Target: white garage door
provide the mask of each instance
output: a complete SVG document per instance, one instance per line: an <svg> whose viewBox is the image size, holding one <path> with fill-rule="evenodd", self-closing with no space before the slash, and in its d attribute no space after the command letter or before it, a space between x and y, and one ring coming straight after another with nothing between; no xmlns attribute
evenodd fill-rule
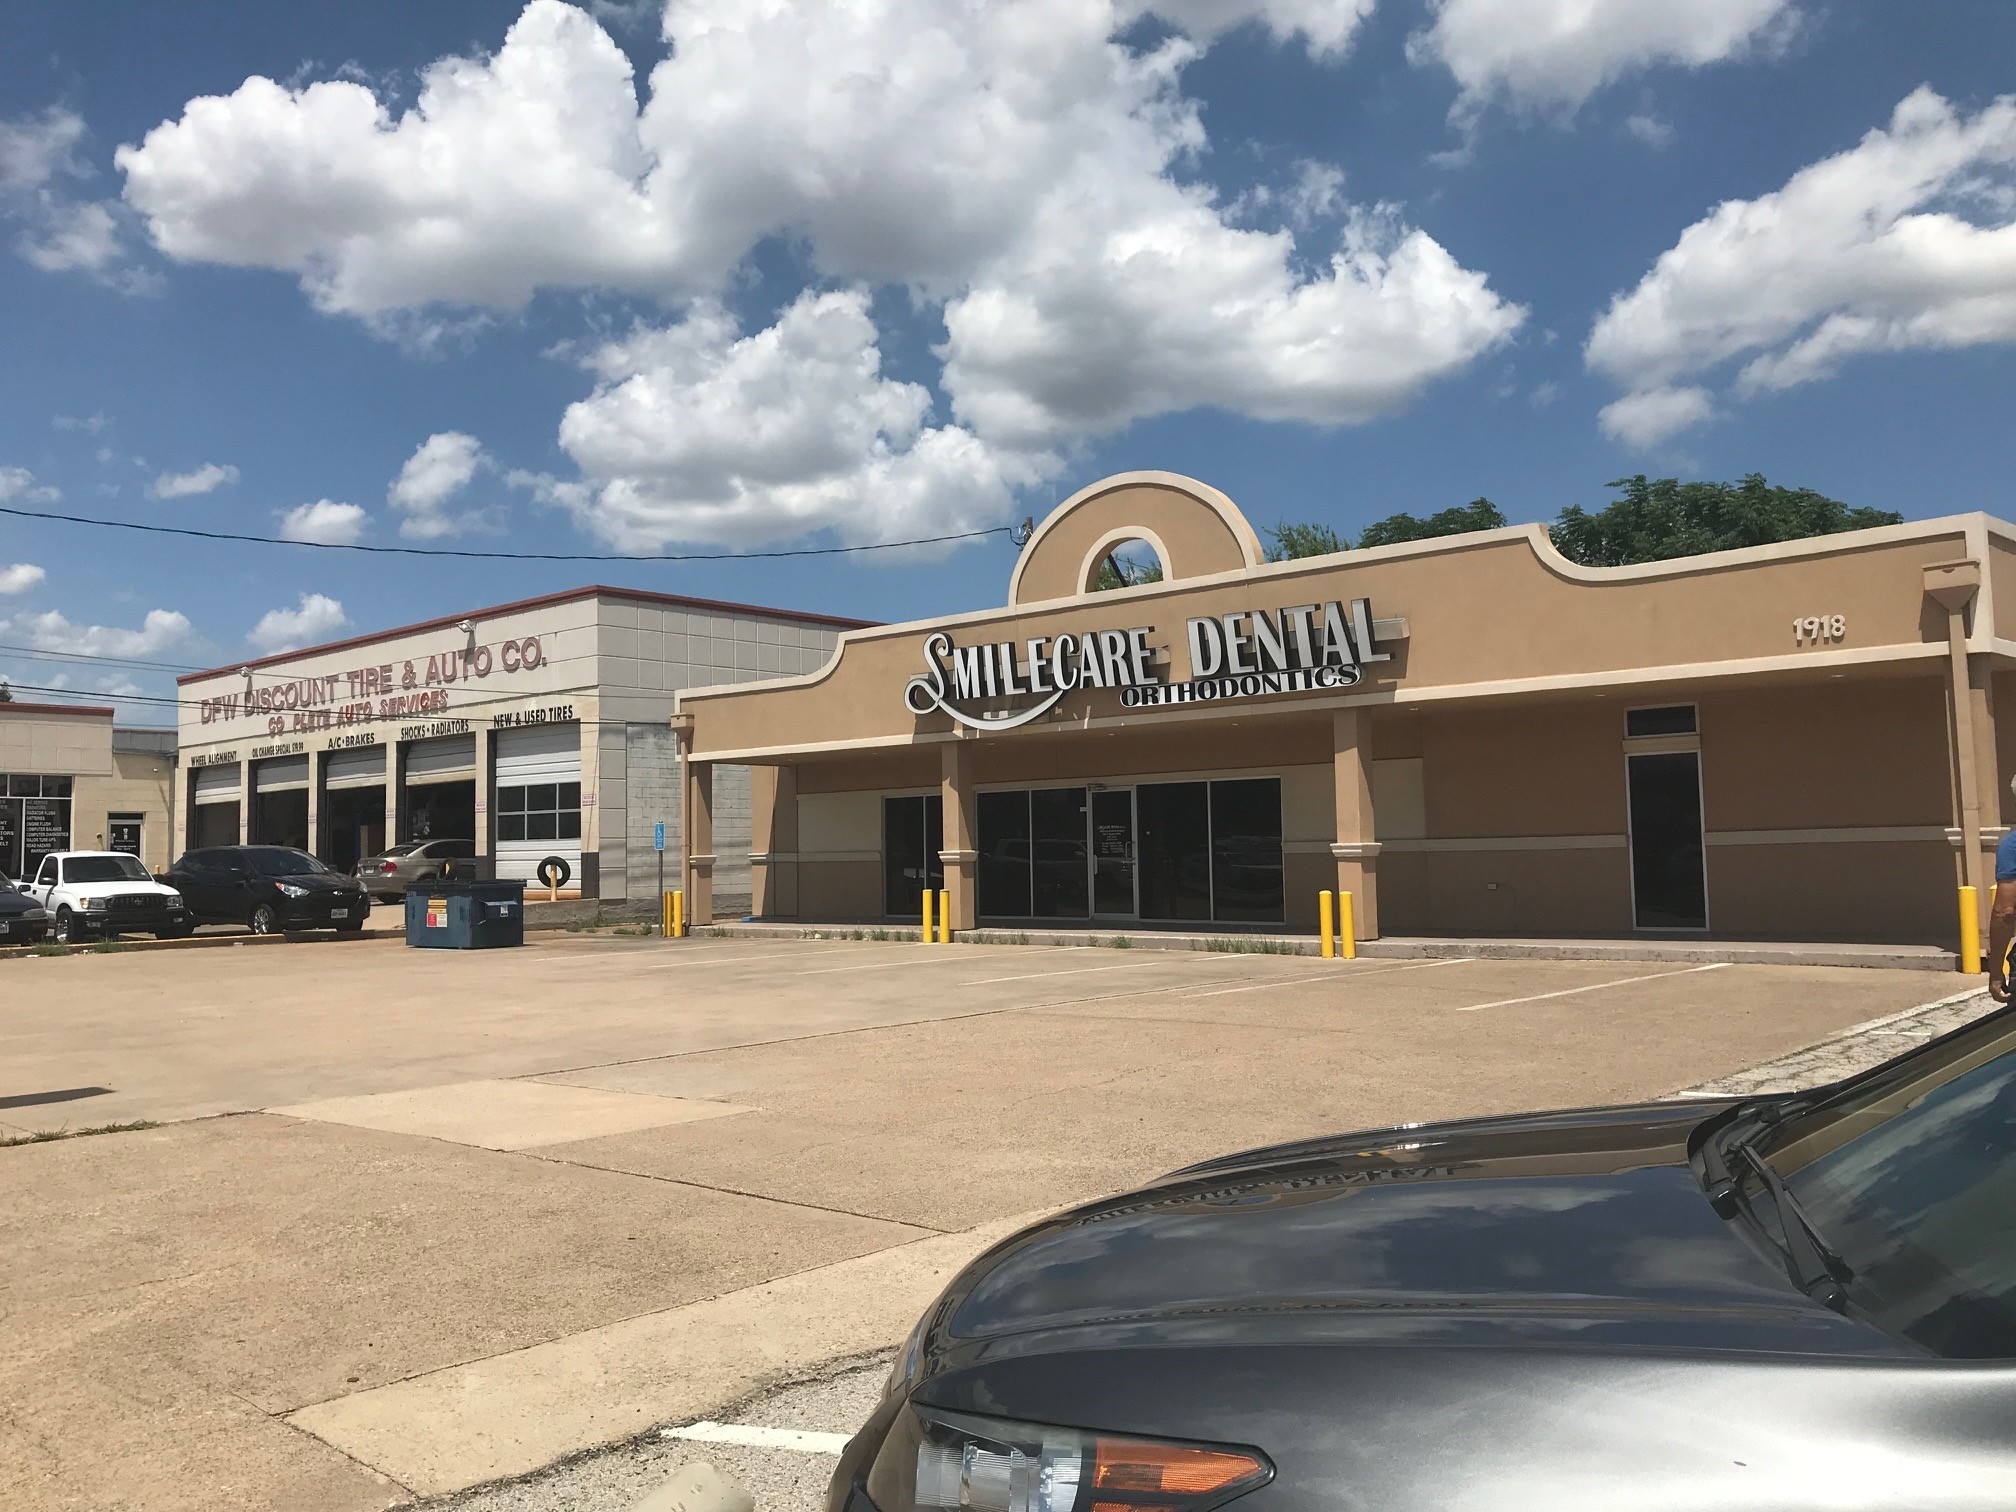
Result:
<svg viewBox="0 0 2016 1512"><path fill-rule="evenodd" d="M196 769L192 774L194 802L199 805L239 801L241 791L241 769L236 763Z"/></svg>
<svg viewBox="0 0 2016 1512"><path fill-rule="evenodd" d="M470 780L475 776L475 736L471 734L419 741L408 746L406 753L405 780L408 786Z"/></svg>
<svg viewBox="0 0 2016 1512"><path fill-rule="evenodd" d="M559 875L562 890L578 890L581 878L581 726L572 723L498 732L494 740L496 796L494 810L496 872L499 877L523 879L536 888L546 886L546 876Z"/></svg>
<svg viewBox="0 0 2016 1512"><path fill-rule="evenodd" d="M324 768L324 786L331 790L382 785L385 779L386 761L386 748L381 745L355 748L333 749L326 754Z"/></svg>
<svg viewBox="0 0 2016 1512"><path fill-rule="evenodd" d="M254 788L259 793L279 792L305 789L309 783L309 757L303 754L266 760L257 763L254 768Z"/></svg>

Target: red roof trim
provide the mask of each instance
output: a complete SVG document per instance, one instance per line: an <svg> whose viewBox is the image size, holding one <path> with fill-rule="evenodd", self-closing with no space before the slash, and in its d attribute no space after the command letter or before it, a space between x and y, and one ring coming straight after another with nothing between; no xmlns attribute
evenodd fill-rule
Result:
<svg viewBox="0 0 2016 1512"><path fill-rule="evenodd" d="M216 676L233 674L244 668L259 668L456 625L461 620L519 612L592 597L603 596L704 611L750 615L850 630L875 627L875 622L636 589L594 585L449 615L421 622L177 676L177 686Z"/></svg>
<svg viewBox="0 0 2016 1512"><path fill-rule="evenodd" d="M6 702L0 704L0 714L11 714L18 713L79 715L112 719L115 711L112 707L38 703Z"/></svg>

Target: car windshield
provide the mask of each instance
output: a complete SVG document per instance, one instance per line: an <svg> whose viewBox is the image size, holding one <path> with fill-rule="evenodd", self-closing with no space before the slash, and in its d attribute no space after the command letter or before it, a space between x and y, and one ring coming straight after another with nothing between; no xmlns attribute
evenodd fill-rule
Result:
<svg viewBox="0 0 2016 1512"><path fill-rule="evenodd" d="M306 852L289 849L267 849L248 852L252 868L263 876L280 877L328 873L330 869L316 858Z"/></svg>
<svg viewBox="0 0 2016 1512"><path fill-rule="evenodd" d="M1879 1326L1945 1358L2016 1358L2016 1080L2016 1014L2004 1013L1952 1038L1899 1076L1877 1079L1789 1124L1768 1155L1814 1228L1854 1271L1846 1290L1854 1307Z"/></svg>
<svg viewBox="0 0 2016 1512"><path fill-rule="evenodd" d="M72 857L64 863L64 880L66 884L97 883L127 880L144 882L152 879L138 860L130 855L112 855Z"/></svg>

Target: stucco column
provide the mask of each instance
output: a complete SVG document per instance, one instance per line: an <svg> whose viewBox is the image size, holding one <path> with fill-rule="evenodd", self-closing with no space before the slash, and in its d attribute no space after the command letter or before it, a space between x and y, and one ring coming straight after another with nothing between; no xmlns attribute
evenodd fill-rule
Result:
<svg viewBox="0 0 2016 1512"><path fill-rule="evenodd" d="M970 931L977 926L975 804L972 783L971 742L956 738L941 747L942 849L939 854L949 897L951 928Z"/></svg>
<svg viewBox="0 0 2016 1512"><path fill-rule="evenodd" d="M1357 938L1367 940L1378 938L1377 859L1381 846L1377 841L1368 766L1369 714L1354 707L1333 711L1333 768L1335 795L1336 837L1331 849L1337 867L1337 890L1353 894Z"/></svg>
<svg viewBox="0 0 2016 1512"><path fill-rule="evenodd" d="M684 762L684 796L682 808L682 847L685 851L686 883L686 918L689 925L702 926L713 923L712 891L715 856L713 849L713 802L712 763L689 759Z"/></svg>
<svg viewBox="0 0 2016 1512"><path fill-rule="evenodd" d="M251 843L251 817L254 798L253 784L254 776L253 763L241 760L238 764L240 797L239 806L239 825L238 844L245 845Z"/></svg>
<svg viewBox="0 0 2016 1512"><path fill-rule="evenodd" d="M307 754L308 770L307 815L306 819L309 849L319 857L325 849L320 824L323 795L323 779L325 752L311 749Z"/></svg>
<svg viewBox="0 0 2016 1512"><path fill-rule="evenodd" d="M485 724L473 721L474 747L473 837L476 856L482 861L490 862L490 866L478 865L478 875L494 877L494 826L492 820L493 778L492 759L492 730Z"/></svg>
<svg viewBox="0 0 2016 1512"><path fill-rule="evenodd" d="M789 918L798 915L797 878L797 779L794 765L751 767L752 909L759 918Z"/></svg>
<svg viewBox="0 0 2016 1512"><path fill-rule="evenodd" d="M1958 851L1956 872L1959 884L1973 886L1985 893L1991 882L1982 847L1981 743L1976 724L1982 707L1969 670L1966 642L1966 613L1978 595L1981 578L1979 562L1969 559L1925 565L1924 590L1945 612L1947 623L1947 727L1955 825L1953 837Z"/></svg>
<svg viewBox="0 0 2016 1512"><path fill-rule="evenodd" d="M408 838L400 832L400 819L403 806L403 774L401 770L401 745L396 739L386 743L384 772L385 834L384 845L388 849Z"/></svg>

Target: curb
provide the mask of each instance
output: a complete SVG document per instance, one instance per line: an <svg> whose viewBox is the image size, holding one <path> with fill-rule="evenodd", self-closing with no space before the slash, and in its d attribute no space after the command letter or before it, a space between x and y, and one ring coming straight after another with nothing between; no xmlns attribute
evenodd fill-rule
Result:
<svg viewBox="0 0 2016 1512"><path fill-rule="evenodd" d="M0 947L0 959L64 959L101 953L107 945L117 945L115 953L195 950L213 948L261 947L305 943L326 943L403 938L403 929L367 928L351 933L324 931L302 932L262 935L198 935L172 940L139 939L97 940L71 945L67 956L37 955L37 945Z"/></svg>

